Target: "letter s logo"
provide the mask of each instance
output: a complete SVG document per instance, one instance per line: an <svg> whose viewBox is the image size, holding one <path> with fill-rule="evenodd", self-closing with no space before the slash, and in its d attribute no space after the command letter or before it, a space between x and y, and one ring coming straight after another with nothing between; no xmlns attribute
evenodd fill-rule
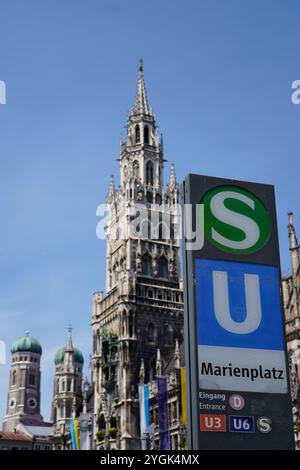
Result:
<svg viewBox="0 0 300 470"><path fill-rule="evenodd" d="M240 187L227 185L229 186L219 186L208 191L204 196L201 201L204 206L204 229L205 237L215 246L224 251L237 254L246 254L255 252L262 248L268 240L270 235L271 227L269 215L261 201L252 193Z"/></svg>
<svg viewBox="0 0 300 470"><path fill-rule="evenodd" d="M218 193L212 197L210 204L212 214L219 220L224 223L238 228L243 231L245 235L244 239L240 241L236 240L231 240L223 236L212 227L212 238L217 242L233 249L249 249L257 243L260 235L260 230L258 225L254 220L247 216L242 214L239 214L227 208L224 203L226 199L234 199L242 201L253 210L255 209L254 201L249 197L239 193L231 191L224 191L219 193Z"/></svg>

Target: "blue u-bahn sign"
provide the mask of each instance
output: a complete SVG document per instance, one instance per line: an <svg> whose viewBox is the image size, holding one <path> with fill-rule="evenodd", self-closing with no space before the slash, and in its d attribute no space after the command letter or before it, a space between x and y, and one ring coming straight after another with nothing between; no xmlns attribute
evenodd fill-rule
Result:
<svg viewBox="0 0 300 470"><path fill-rule="evenodd" d="M182 187L182 206L184 217L184 276L185 298L185 336L187 369L188 423L189 444L192 449L291 449L294 445L283 315L280 291L280 268L274 194L273 186L194 175L188 175ZM218 419L223 423L222 432L207 432L207 427L199 425L209 418L213 421ZM242 406L235 407L233 393L237 395ZM268 432L264 432L264 427L261 423L267 423Z"/></svg>

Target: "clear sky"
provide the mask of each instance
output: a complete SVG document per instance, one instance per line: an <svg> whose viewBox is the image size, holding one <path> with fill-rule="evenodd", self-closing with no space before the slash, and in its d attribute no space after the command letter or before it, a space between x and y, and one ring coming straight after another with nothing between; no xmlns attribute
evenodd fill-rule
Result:
<svg viewBox="0 0 300 470"><path fill-rule="evenodd" d="M0 264L0 338L6 342L9 361L9 344L28 330L41 342L44 352L42 358L42 413L49 419L54 369L53 358L55 351L65 344L68 324L73 323L74 344L83 351L87 364L91 348L91 293L105 288L105 243L96 238L96 206L104 201L110 173L118 174L119 136L134 100L139 59L143 57L145 79L149 98L164 136L165 158L175 162L178 179L182 180L188 172L271 183L276 187L278 219L280 234L282 265L284 271L289 268L286 212L293 209L297 226L300 232L299 159L300 106L291 104L291 83L300 77L299 49L300 41L300 3L296 0L154 0L150 1L124 0L0 0L0 77L7 85L7 103L0 106ZM0 366L0 417L5 412L8 377L8 366Z"/></svg>

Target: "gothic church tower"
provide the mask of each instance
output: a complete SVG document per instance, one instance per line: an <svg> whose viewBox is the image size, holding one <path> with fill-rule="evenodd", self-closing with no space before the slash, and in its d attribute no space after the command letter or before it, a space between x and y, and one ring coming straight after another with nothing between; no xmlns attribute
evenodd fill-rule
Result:
<svg viewBox="0 0 300 470"><path fill-rule="evenodd" d="M19 423L36 426L43 425L43 419L40 413L40 381L41 377L40 368L40 361L42 353L42 349L40 343L26 332L25 336L20 338L13 343L11 347L12 359L9 380L9 386L6 415L3 419L3 431L13 431Z"/></svg>
<svg viewBox="0 0 300 470"><path fill-rule="evenodd" d="M53 430L53 443L56 450L60 450L71 447L70 428L70 419L77 417L82 407L82 370L84 361L82 353L78 349L73 346L72 335L72 328L68 327L68 336L66 346L58 350L55 356L55 374L53 392L52 410Z"/></svg>
<svg viewBox="0 0 300 470"><path fill-rule="evenodd" d="M183 295L180 283L179 244L177 236L179 186L176 179L175 169L173 163L168 184L164 189L163 178L164 154L162 137L159 138L155 117L148 103L141 62L139 66L137 90L134 105L127 119L125 140L120 142L120 187L116 189L113 176L110 181L107 199L107 226L106 293L94 293L92 318L93 334L93 365L95 443L97 448L107 448L136 449L140 447L138 400L139 371L143 363L145 381L154 379L156 372L156 355L159 348L163 368L174 355L176 340L183 342Z"/></svg>

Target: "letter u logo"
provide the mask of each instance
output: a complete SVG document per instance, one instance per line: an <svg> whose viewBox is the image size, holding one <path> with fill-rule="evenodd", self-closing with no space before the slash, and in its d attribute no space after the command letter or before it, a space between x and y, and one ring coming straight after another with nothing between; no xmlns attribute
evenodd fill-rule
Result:
<svg viewBox="0 0 300 470"><path fill-rule="evenodd" d="M242 428L242 424L241 420L233 418L235 419L233 419L234 429L238 430Z"/></svg>
<svg viewBox="0 0 300 470"><path fill-rule="evenodd" d="M205 426L208 428L213 428L214 424L214 422L213 417L207 417L206 415L204 422L205 420Z"/></svg>
<svg viewBox="0 0 300 470"><path fill-rule="evenodd" d="M245 319L240 322L234 320L231 315L229 306L228 281L227 272L221 271L213 271L213 283L214 309L216 318L221 327L232 333L241 334L246 334L254 332L260 325L262 316L261 311L259 276L255 274L244 274L244 278L246 313Z"/></svg>

